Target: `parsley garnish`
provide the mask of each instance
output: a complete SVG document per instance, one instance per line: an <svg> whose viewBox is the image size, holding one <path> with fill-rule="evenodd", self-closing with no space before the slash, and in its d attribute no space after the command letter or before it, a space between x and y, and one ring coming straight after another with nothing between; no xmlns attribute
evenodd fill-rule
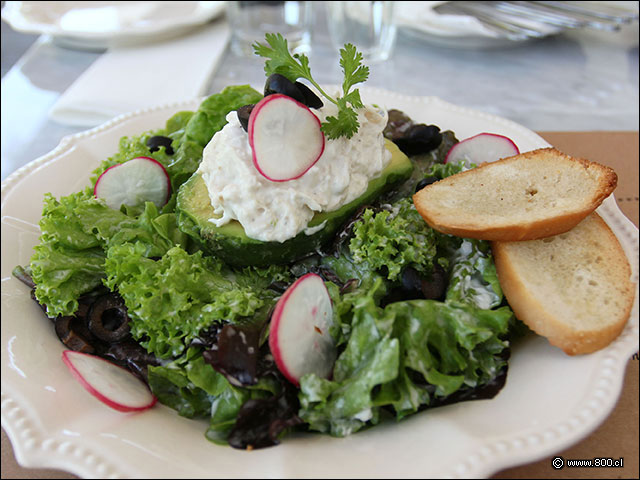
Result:
<svg viewBox="0 0 640 480"><path fill-rule="evenodd" d="M346 44L340 51L340 65L344 73L344 80L342 85L343 95L335 99L327 94L314 80L311 75L308 56L301 54L290 55L287 40L280 34L267 33L265 37L268 46L257 42L253 45L255 54L269 59L265 62L265 72L267 76L277 73L282 75L294 82L301 78L308 80L326 99L339 107L337 117L329 116L322 124L322 130L329 139L334 139L344 136L350 139L359 127L356 109L364 107L358 89L351 89L355 84L364 82L368 78L369 68L362 64L363 57L353 44Z"/></svg>

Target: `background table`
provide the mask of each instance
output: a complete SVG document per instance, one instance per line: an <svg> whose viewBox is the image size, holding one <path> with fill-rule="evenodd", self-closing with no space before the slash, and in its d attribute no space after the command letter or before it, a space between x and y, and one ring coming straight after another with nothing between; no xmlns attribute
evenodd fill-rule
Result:
<svg viewBox="0 0 640 480"><path fill-rule="evenodd" d="M638 23L617 32L577 31L502 48L466 50L436 45L421 34L404 30L399 32L394 55L387 62L372 65L368 85L412 95L435 96L452 103L508 118L534 131L637 131L639 122L638 109ZM100 53L77 51L60 48L48 37L25 39L35 41L22 57L17 52L24 46L25 36L14 32L2 21L2 179L19 167L53 149L64 135L75 133L83 129L60 125L48 119L48 112L63 92L99 57ZM310 56L311 69L320 83L340 83L341 75L336 53L330 45L322 5L316 5L315 12L313 50ZM263 60L238 58L227 50L212 78L209 93L219 92L226 85L242 82L260 85L264 83ZM11 59L18 60L12 69L8 69ZM159 105L168 99L158 99Z"/></svg>
<svg viewBox="0 0 640 480"><path fill-rule="evenodd" d="M536 131L560 150L614 167L620 180L615 196L622 210L638 226L638 29L636 23L617 34L584 31L568 33L525 44L496 49L463 50L436 45L420 34L404 31L399 34L394 56L383 64L372 65L369 85L413 95L433 95L450 102L508 118ZM47 116L49 109L74 80L99 57L100 53L69 50L58 47L51 38L18 34L2 22L2 180L20 167L53 149L63 136L83 130L54 123ZM613 413L594 433L578 444L559 454L567 458L625 457L624 469L573 469L553 470L550 465L551 458L497 473L494 478L638 478L638 360L637 355L628 364L623 393ZM245 83L261 84L264 78L261 60L237 58L227 51L212 78L208 91L214 94L228 84ZM320 83L336 83L341 78L336 56L329 43L323 10L318 6L315 13L314 48L310 57L312 70ZM26 469L16 465L10 443L2 431L2 478L71 478L69 474L52 470Z"/></svg>

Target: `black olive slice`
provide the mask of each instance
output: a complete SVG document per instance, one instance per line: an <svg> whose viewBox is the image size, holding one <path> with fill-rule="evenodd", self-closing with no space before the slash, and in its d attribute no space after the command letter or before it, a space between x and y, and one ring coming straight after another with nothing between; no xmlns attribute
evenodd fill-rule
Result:
<svg viewBox="0 0 640 480"><path fill-rule="evenodd" d="M442 136L439 127L434 125L417 124L411 126L400 136L393 137L393 141L406 155L410 156L428 153L438 147L442 141Z"/></svg>
<svg viewBox="0 0 640 480"><path fill-rule="evenodd" d="M58 337L65 346L71 350L86 353L94 353L95 349L90 343L91 337L90 332L82 332L81 323L77 318L70 316L60 316L55 319L55 330Z"/></svg>
<svg viewBox="0 0 640 480"><path fill-rule="evenodd" d="M174 151L172 147L172 139L168 137L164 136L152 136L147 140L146 144L150 151L150 152L154 152L159 150L161 146L165 146L165 152L169 155L173 155Z"/></svg>
<svg viewBox="0 0 640 480"><path fill-rule="evenodd" d="M294 84L299 90L302 94L305 100L303 103L310 108L318 109L323 107L324 105L321 99L308 87L304 84L300 82L296 81Z"/></svg>
<svg viewBox="0 0 640 480"><path fill-rule="evenodd" d="M248 132L248 126L250 115L252 111L256 104L250 104L242 107L236 110L237 115L240 123L245 132Z"/></svg>
<svg viewBox="0 0 640 480"><path fill-rule="evenodd" d="M298 87L286 77L280 74L271 74L266 81L264 91L264 96L275 94L282 94L290 97L304 104L305 104L305 97Z"/></svg>
<svg viewBox="0 0 640 480"><path fill-rule="evenodd" d="M399 301L404 301L416 299L430 299L443 301L445 298L448 279L447 274L444 268L438 264L435 264L432 271L426 275L419 272L411 266L405 267L400 276L400 285L392 289L382 301L382 306Z"/></svg>
<svg viewBox="0 0 640 480"><path fill-rule="evenodd" d="M401 284L407 298L420 298L422 295L422 278L420 274L417 270L409 266L404 268L401 275Z"/></svg>
<svg viewBox="0 0 640 480"><path fill-rule="evenodd" d="M104 354L105 357L113 360L116 364L127 367L131 371L144 381L148 383L147 369L148 365L159 366L159 362L155 356L149 353L140 345L130 338L121 342L111 344Z"/></svg>
<svg viewBox="0 0 640 480"><path fill-rule="evenodd" d="M88 314L91 306L99 296L106 295L109 291L106 287L99 287L99 288L78 298L78 308L74 314L74 316L79 318L83 320L86 324Z"/></svg>
<svg viewBox="0 0 640 480"><path fill-rule="evenodd" d="M447 276L446 272L442 266L436 263L434 266L429 278L423 278L421 284L421 289L425 299L444 300L447 286Z"/></svg>
<svg viewBox="0 0 640 480"><path fill-rule="evenodd" d="M423 298L423 294L421 289L422 285L422 279L420 273L414 268L410 266L406 266L400 275L399 280L400 280L399 284L393 287L381 301L381 307L385 307L388 304L401 301L405 301Z"/></svg>
<svg viewBox="0 0 640 480"><path fill-rule="evenodd" d="M112 293L100 297L93 303L89 311L88 318L88 328L95 336L102 340L110 343L122 340L128 336L130 331L129 319L124 301L119 295Z"/></svg>

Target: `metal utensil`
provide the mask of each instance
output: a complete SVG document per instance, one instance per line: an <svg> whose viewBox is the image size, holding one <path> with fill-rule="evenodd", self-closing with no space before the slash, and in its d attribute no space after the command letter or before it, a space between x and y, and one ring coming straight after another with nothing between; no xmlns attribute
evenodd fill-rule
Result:
<svg viewBox="0 0 640 480"><path fill-rule="evenodd" d="M444 3L433 8L440 14L466 15L475 17L487 28L500 37L515 40L522 40L541 37L567 29L589 28L610 31L618 30L622 25L638 20L638 13L613 5L604 5L591 2L567 1L457 1Z"/></svg>

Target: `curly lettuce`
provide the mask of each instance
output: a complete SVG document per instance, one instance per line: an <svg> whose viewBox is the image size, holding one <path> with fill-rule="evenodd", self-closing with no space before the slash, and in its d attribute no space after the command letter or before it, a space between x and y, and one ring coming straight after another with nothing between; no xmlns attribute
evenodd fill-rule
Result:
<svg viewBox="0 0 640 480"><path fill-rule="evenodd" d="M427 226L409 198L396 202L390 210L383 210L376 213L371 209L367 209L360 220L356 222L353 229L354 235L349 244L349 249L355 264L366 264L371 271L386 271L386 277L390 280L396 280L406 266L411 265L420 272L427 274L432 270L434 258L437 252L437 240L435 232Z"/></svg>
<svg viewBox="0 0 640 480"><path fill-rule="evenodd" d="M104 268L107 250L110 246L129 241L136 241L143 245L147 256L162 255L170 248L179 243L186 244L187 238L175 228L175 214L160 215L153 203L147 203L140 217L132 217L120 211L111 209L102 201L94 197L89 188L57 200L51 195L46 194L43 215L40 221L41 236L30 262L30 270L36 286L35 295L39 302L46 306L48 315L52 317L59 315L71 315L77 310L79 297L101 285L106 275Z"/></svg>
<svg viewBox="0 0 640 480"><path fill-rule="evenodd" d="M45 195L43 213L40 223L41 237L29 266L36 288L36 299L46 307L49 316L70 315L77 310L79 297L101 285L107 275L104 266L108 248L128 243L139 243L142 257L160 257L173 247L179 245L186 249L190 248L185 235L177 228L174 211L175 205L175 191L195 171L202 157L202 150L215 133L223 127L228 113L246 104L258 102L263 96L249 86L232 86L204 100L195 112L184 111L176 113L166 123L164 128L148 131L136 136L124 137L120 140L118 152L102 162L92 175L91 182L92 187L101 173L111 166L142 156L152 157L164 165L170 176L174 194L168 203L159 211L151 204L114 210L93 196L93 189L88 187L81 191L58 199L49 194ZM169 155L163 146L153 153L148 150L147 139L154 135L164 135L173 139L174 155Z"/></svg>
<svg viewBox="0 0 640 480"><path fill-rule="evenodd" d="M275 267L259 272L255 269L233 271L226 268L222 262L214 257L204 257L200 251L191 255L179 247L170 248L160 259L147 258L145 244L139 243L127 243L109 248L105 264L107 277L104 283L112 290L117 289L125 301L131 321L131 335L150 352L162 359L179 357L191 341L198 337L199 332L216 322L240 322L247 317L253 321L266 320L267 309L273 304L276 293L266 288L274 281L287 278L285 271Z"/></svg>

